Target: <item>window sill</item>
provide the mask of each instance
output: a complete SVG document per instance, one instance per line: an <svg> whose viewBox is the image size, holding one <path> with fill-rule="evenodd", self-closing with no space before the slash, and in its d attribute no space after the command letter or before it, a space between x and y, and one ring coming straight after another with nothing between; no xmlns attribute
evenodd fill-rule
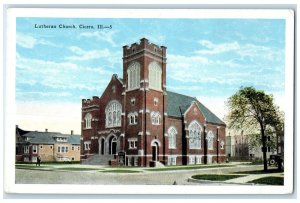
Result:
<svg viewBox="0 0 300 203"><path fill-rule="evenodd" d="M192 148L188 148L191 149L198 149L196 150L203 149L201 147L197 148L199 147L194 147Z"/></svg>
<svg viewBox="0 0 300 203"><path fill-rule="evenodd" d="M89 130L93 128L91 128L83 128L83 130Z"/></svg>
<svg viewBox="0 0 300 203"><path fill-rule="evenodd" d="M132 89L128 89L124 92L131 92L129 91L139 90L140 88L141 87L136 87Z"/></svg>
<svg viewBox="0 0 300 203"><path fill-rule="evenodd" d="M169 149L178 149L175 147L169 147Z"/></svg>
<svg viewBox="0 0 300 203"><path fill-rule="evenodd" d="M121 127L121 125L117 125L119 126L105 126L105 128L112 128Z"/></svg>
<svg viewBox="0 0 300 203"><path fill-rule="evenodd" d="M152 87L149 86L149 89L160 92L163 92L162 89L156 89Z"/></svg>

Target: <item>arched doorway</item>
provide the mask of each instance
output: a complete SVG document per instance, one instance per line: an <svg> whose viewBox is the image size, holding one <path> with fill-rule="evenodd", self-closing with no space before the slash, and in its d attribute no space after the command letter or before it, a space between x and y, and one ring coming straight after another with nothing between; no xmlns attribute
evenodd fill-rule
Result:
<svg viewBox="0 0 300 203"><path fill-rule="evenodd" d="M109 139L109 150L108 150L110 155L116 154L117 152L117 140L116 136L111 136Z"/></svg>
<svg viewBox="0 0 300 203"><path fill-rule="evenodd" d="M156 142L153 142L151 146L152 146L152 161L158 161L159 148L159 144L155 141Z"/></svg>

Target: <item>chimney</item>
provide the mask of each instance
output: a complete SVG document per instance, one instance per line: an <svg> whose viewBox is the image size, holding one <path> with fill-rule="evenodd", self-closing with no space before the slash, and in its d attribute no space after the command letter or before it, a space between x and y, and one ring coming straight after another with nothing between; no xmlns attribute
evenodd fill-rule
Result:
<svg viewBox="0 0 300 203"><path fill-rule="evenodd" d="M71 135L73 135L73 130L71 130Z"/></svg>
<svg viewBox="0 0 300 203"><path fill-rule="evenodd" d="M48 132L48 129L45 129L45 132Z"/></svg>

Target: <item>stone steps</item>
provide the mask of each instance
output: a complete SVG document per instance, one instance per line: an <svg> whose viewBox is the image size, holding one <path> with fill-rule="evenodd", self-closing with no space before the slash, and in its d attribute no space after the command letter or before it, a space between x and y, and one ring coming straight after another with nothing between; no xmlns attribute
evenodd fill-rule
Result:
<svg viewBox="0 0 300 203"><path fill-rule="evenodd" d="M113 159L114 159L114 155L100 155L96 154L94 155L93 155L89 158L83 161L82 160L82 164L91 165L109 165L109 161Z"/></svg>

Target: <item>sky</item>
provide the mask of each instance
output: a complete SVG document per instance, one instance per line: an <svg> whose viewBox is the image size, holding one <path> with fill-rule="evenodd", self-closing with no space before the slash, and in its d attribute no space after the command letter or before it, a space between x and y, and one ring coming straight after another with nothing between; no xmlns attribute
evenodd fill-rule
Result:
<svg viewBox="0 0 300 203"><path fill-rule="evenodd" d="M121 18L117 19L59 18L17 18L16 43L16 86L17 124L21 128L27 130L45 130L68 133L73 129L76 134L80 134L81 118L81 99L101 95L114 73L122 78L122 47L137 42L142 38L147 38L150 42L167 47L167 90L195 97L219 117L223 119L227 112L225 102L232 95L242 86L252 86L274 96L276 103L283 111L284 107L285 61L285 20L277 19L150 19L131 19ZM97 25L110 26L112 28L98 29ZM75 26L75 28L59 28L59 25ZM56 26L56 28L38 28L46 25ZM80 25L93 26L93 28L80 28Z"/></svg>

